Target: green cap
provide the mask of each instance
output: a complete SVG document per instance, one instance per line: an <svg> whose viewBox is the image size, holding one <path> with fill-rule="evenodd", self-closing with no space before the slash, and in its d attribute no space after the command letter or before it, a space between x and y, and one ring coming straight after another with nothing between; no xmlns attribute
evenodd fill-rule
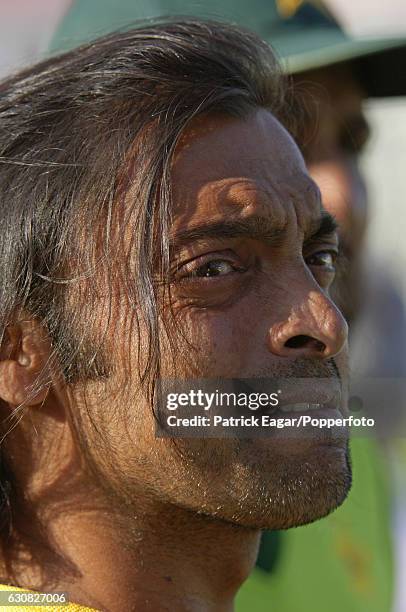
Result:
<svg viewBox="0 0 406 612"><path fill-rule="evenodd" d="M51 46L51 51L62 51L115 30L132 26L136 20L164 16L191 16L230 21L255 31L274 48L287 73L294 74L349 61L369 97L382 97L406 95L406 37L386 38L354 38L347 35L332 14L321 2L298 0L220 0L75 0L58 31Z"/></svg>

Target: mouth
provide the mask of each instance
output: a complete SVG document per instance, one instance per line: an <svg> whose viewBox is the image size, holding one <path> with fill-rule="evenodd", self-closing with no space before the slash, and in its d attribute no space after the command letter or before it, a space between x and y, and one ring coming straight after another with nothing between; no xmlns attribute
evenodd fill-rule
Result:
<svg viewBox="0 0 406 612"><path fill-rule="evenodd" d="M271 436L273 440L280 438L285 444L287 440L293 440L295 449L298 450L312 446L326 443L330 446L338 446L342 449L344 441L348 439L349 431L343 420L345 410L337 398L332 398L330 402L312 401L298 401L277 406L268 414L274 423L272 432L265 427L265 435Z"/></svg>
<svg viewBox="0 0 406 612"><path fill-rule="evenodd" d="M290 414L299 415L305 415L310 414L314 417L323 416L338 417L343 416L343 406L341 381L337 379L326 379L316 380L296 379L293 381L287 380L281 385L280 394L280 400L277 406L270 410L270 414L275 415L286 415Z"/></svg>
<svg viewBox="0 0 406 612"><path fill-rule="evenodd" d="M344 416L338 405L330 405L310 403L298 403L296 404L291 404L280 407L271 413L272 417L277 418L291 418L295 417L299 418L309 416L314 421L325 419L340 419Z"/></svg>

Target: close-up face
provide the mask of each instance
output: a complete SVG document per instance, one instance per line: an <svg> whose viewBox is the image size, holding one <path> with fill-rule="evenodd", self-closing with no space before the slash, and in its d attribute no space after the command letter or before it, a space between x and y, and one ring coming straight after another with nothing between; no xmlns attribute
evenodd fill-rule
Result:
<svg viewBox="0 0 406 612"><path fill-rule="evenodd" d="M317 187L307 174L300 152L282 125L267 110L256 110L244 119L215 115L200 116L192 122L182 136L174 156L171 175L173 203L171 231L171 268L170 291L162 295L160 376L187 379L207 378L308 377L331 379L332 388L346 377L347 325L328 293L334 279L338 245L334 224L322 208ZM323 428L318 435L297 440L275 435L254 439L178 439L156 438L153 408L138 389L136 367L139 342L133 329L126 329L124 313L119 313L112 343L116 360L115 375L88 391L89 406L83 411L81 427L92 463L96 465L105 487L132 504L140 490L159 500L251 527L280 528L310 522L328 513L345 499L351 480L346 437ZM90 409L98 427L97 445L93 443L95 434L86 417ZM112 403L119 407L114 418L109 417ZM337 404L334 417L345 411L345 406ZM123 349L129 336L132 354Z"/></svg>

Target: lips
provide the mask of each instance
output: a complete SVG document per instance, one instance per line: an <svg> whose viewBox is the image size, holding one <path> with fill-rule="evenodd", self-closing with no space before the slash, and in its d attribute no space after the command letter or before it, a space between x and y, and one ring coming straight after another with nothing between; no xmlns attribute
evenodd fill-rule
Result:
<svg viewBox="0 0 406 612"><path fill-rule="evenodd" d="M276 412L287 413L306 413L329 409L336 410L340 408L342 404L342 394L341 381L336 378L324 378L320 379L313 378L309 379L285 379L280 382L279 404L272 411L272 413Z"/></svg>

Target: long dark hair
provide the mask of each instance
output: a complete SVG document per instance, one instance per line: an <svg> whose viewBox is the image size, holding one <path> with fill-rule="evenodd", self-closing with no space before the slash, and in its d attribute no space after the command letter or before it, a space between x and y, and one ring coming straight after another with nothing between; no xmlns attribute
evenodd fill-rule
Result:
<svg viewBox="0 0 406 612"><path fill-rule="evenodd" d="M123 32L115 33L24 70L0 83L0 343L7 327L22 311L41 323L52 339L53 353L68 385L108 375L112 366L103 347L103 332L108 328L110 312L106 314L105 329L92 334L97 293L96 270L104 269L103 287L107 292L118 281L137 317L142 317L149 329L149 340L141 380L151 385L159 370L158 308L152 272L156 262L164 274L168 261L168 231L171 210L170 159L180 135L192 118L201 113L220 112L243 118L255 107L265 107L284 119L288 111L284 82L272 49L251 33L223 23L179 19L151 23ZM11 526L13 480L3 456L0 468L0 523L5 531ZM36 385L50 384L43 375Z"/></svg>

